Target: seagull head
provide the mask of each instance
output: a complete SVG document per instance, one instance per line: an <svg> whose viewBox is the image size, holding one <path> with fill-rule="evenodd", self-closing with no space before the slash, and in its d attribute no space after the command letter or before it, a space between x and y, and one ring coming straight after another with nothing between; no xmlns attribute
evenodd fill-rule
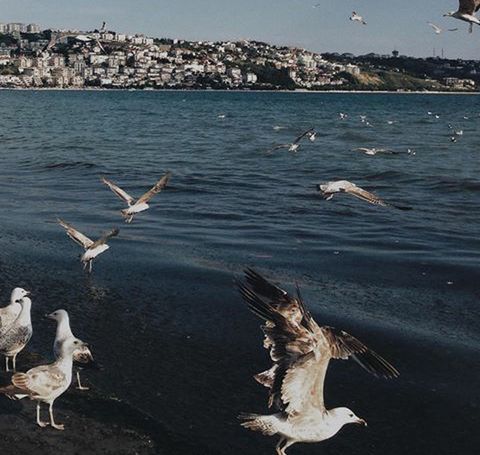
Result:
<svg viewBox="0 0 480 455"><path fill-rule="evenodd" d="M68 318L68 314L65 310L61 309L59 310L57 310L45 316L45 317L56 321L59 322L64 319L67 318Z"/></svg>
<svg viewBox="0 0 480 455"><path fill-rule="evenodd" d="M355 415L355 413L349 409L345 407L336 408L328 412L342 425L351 424L358 424L363 426L367 426L367 422L363 419Z"/></svg>
<svg viewBox="0 0 480 455"><path fill-rule="evenodd" d="M22 288L16 288L12 291L11 296L11 302L13 303L15 302L20 303L21 300L25 297L31 294L30 293L30 292Z"/></svg>

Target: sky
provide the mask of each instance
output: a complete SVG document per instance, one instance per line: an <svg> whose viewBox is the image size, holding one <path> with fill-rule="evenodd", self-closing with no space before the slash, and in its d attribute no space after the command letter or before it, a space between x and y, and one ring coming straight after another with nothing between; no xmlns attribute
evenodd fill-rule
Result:
<svg viewBox="0 0 480 455"><path fill-rule="evenodd" d="M387 54L396 49L402 54L421 57L439 55L443 48L445 57L480 59L480 27L476 27L473 34L467 34L468 23L441 16L446 12L457 10L458 0L405 0L401 2L382 0L73 0L0 0L0 23L13 22L37 23L43 28L66 28L89 30L100 27L104 19L109 29L130 34L143 33L149 36L199 40L224 40L253 39L281 45L296 46L319 52L350 52L357 54L372 52ZM459 27L457 32L445 32L437 36L427 24L429 20L444 29ZM353 10L362 15L367 22L367 27L347 20Z"/></svg>

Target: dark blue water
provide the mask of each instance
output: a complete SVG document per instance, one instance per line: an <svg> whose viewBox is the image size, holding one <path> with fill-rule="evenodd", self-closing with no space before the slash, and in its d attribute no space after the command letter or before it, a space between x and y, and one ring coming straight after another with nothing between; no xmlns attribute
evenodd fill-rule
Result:
<svg viewBox="0 0 480 455"><path fill-rule="evenodd" d="M367 340L399 366L403 374L398 386L364 379L365 395L380 387L385 395L377 405L387 416L393 405L398 418L412 417L400 405L432 394L428 407L440 389L447 410L460 400L459 388L478 382L480 340L479 271L480 139L480 105L476 96L422 95L174 92L106 92L0 91L0 196L2 208L0 227L0 292L5 303L11 288L21 284L34 290L35 334L30 348L48 354L54 328L39 316L62 306L71 313L74 331L93 345L106 369L91 380L99 388L128 400L186 437L197 438L222 452L229 448L231 453L271 453L269 440L240 430L234 416L241 411L264 411L264 396L249 376L265 366L257 320L245 309L232 283L245 266L253 266L288 287L297 279L312 310L321 322L339 324ZM93 238L112 226L120 226L120 236L110 241L111 249L96 261L92 277L85 277L78 259L79 249L54 221L59 215ZM101 175L110 178L134 196L142 195L167 169L173 172L170 188L152 199L152 208L126 226L120 217L121 202L100 181ZM352 430L324 447L335 452L344 443L351 453L396 453L398 438L405 442L402 450L416 453L401 432L391 439L384 437L389 416L366 435ZM409 213L375 206L341 195L326 203L315 190L317 182L346 178L394 203L414 207ZM359 416L374 412L370 401L360 402L350 377L343 375L336 403L351 406ZM320 132L316 143L304 143L296 156L282 150L269 157L264 152L277 143L286 143L311 126ZM439 427L425 411L431 427L418 454L433 448L466 451L466 446L439 444ZM350 150L357 147L385 147L400 151L415 149L416 155L366 156ZM466 407L456 421L479 409L478 392L475 399L462 398ZM449 123L465 134L451 143ZM294 453L313 453L321 448L306 447ZM456 376L452 379L447 366L456 362ZM372 127L360 122L359 115L366 115ZM339 111L350 116L340 121Z"/></svg>

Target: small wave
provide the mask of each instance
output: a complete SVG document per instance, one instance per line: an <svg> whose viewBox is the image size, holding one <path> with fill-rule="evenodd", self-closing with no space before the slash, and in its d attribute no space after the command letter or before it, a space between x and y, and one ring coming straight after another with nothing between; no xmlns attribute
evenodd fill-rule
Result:
<svg viewBox="0 0 480 455"><path fill-rule="evenodd" d="M48 164L43 167L46 169L90 169L96 167L97 167L96 164L88 162L78 161L74 161L76 162L64 162L54 163Z"/></svg>

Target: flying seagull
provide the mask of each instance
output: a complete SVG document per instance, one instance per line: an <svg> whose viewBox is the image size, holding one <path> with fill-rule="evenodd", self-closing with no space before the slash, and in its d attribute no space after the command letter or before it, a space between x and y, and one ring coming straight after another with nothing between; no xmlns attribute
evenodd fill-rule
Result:
<svg viewBox="0 0 480 455"><path fill-rule="evenodd" d="M317 185L318 191L322 192L325 199L328 200L332 199L335 193L346 193L363 200L371 204L378 205L384 207L393 207L402 210L411 210L411 207L407 207L395 205L386 202L382 199L371 193L359 187L355 184L345 180L340 180Z"/></svg>
<svg viewBox="0 0 480 455"><path fill-rule="evenodd" d="M310 139L311 142L315 141L316 135L314 128L310 128L310 129L304 132L300 135L291 143L282 144L278 145L271 149L268 153L272 153L274 151L284 148L288 149L289 152L297 152L298 148L300 147L300 143L302 139L306 137Z"/></svg>
<svg viewBox="0 0 480 455"><path fill-rule="evenodd" d="M70 326L68 313L64 310L60 309L48 315L48 318L56 321L57 323L56 335L54 343L54 354L56 359L59 359L61 356L63 345L69 341L78 339L72 333ZM95 362L94 361L93 356L88 346L84 345L73 352L73 361L83 365ZM80 379L80 374L78 369L76 373L77 383L77 390L89 390L89 388L82 386Z"/></svg>
<svg viewBox="0 0 480 455"><path fill-rule="evenodd" d="M356 22L362 23L363 25L367 25L367 23L368 22L364 21L363 17L358 14L354 11L353 11L350 17L350 20Z"/></svg>
<svg viewBox="0 0 480 455"><path fill-rule="evenodd" d="M380 148L381 149L374 148L360 147L353 150L363 153L367 155L374 156L378 154L386 154L393 155L402 154L403 152ZM409 152L404 152L407 153Z"/></svg>
<svg viewBox="0 0 480 455"><path fill-rule="evenodd" d="M126 223L131 223L135 215L148 209L149 207L148 203L152 197L158 193L166 187L172 175L170 171L169 171L147 192L141 196L138 200L136 200L123 190L108 179L102 177L102 182L109 187L112 191L114 193L128 205L128 208L121 211Z"/></svg>
<svg viewBox="0 0 480 455"><path fill-rule="evenodd" d="M81 261L84 266L84 271L88 266L88 271L91 272L93 267L93 260L100 254L109 249L109 246L105 243L111 238L118 235L119 230L115 228L109 231L102 236L98 240L94 241L78 231L71 225L61 219L57 219L58 223L65 229L68 236L74 241L85 249L85 253L81 257Z"/></svg>
<svg viewBox="0 0 480 455"><path fill-rule="evenodd" d="M377 377L386 378L395 378L399 376L398 371L388 362L357 339L345 332L328 326L319 326L308 311L301 297L298 286L296 296L291 295L279 287L273 284L251 269L245 270L246 282L239 284L240 293L252 312L267 322L262 328L265 335L264 346L268 349L274 365L263 378L270 375L270 380L266 379L264 384L269 388L269 405L277 412L269 415L247 414L241 415L242 427L271 436L278 435L280 439L276 447L277 455L285 455L288 447L299 442L315 443L334 437L344 425L352 423L367 425L365 420L356 416L350 409L343 407L332 409L327 409L324 402L324 382L328 367L331 359L354 360L367 371Z"/></svg>
<svg viewBox="0 0 480 455"><path fill-rule="evenodd" d="M2 335L17 318L20 313L22 308L21 303L22 298L26 297L31 293L21 288L15 288L11 293L10 300L10 304L4 308L0 308L0 338Z"/></svg>
<svg viewBox="0 0 480 455"><path fill-rule="evenodd" d="M480 8L480 0L459 0L459 7L457 11L449 12L443 15L446 17L453 17L464 21L469 23L469 33L473 33L473 24L480 25L480 20L474 15Z"/></svg>
<svg viewBox="0 0 480 455"><path fill-rule="evenodd" d="M50 425L54 428L60 430L64 430L64 425L55 423L53 412L53 405L55 400L67 390L70 385L72 378L73 354L76 350L80 349L87 345L80 340L76 339L69 339L62 346L60 356L54 363L36 367L24 373L17 373L12 376L10 385L6 387L0 388L0 392L12 399L22 399L28 397L32 400L37 400L37 424L41 427L45 427L49 424L40 419L40 407L42 402L49 405Z"/></svg>
<svg viewBox="0 0 480 455"><path fill-rule="evenodd" d="M29 297L24 297L20 300L21 310L18 316L15 320L0 336L0 354L5 356L6 367L6 371L9 372L9 359L12 358L12 363L13 371L16 372L16 357L25 347L28 343L33 333L31 318L31 301Z"/></svg>
<svg viewBox="0 0 480 455"><path fill-rule="evenodd" d="M435 33L436 34L441 34L443 31L444 30L433 23L431 22L427 22L427 24L431 26ZM447 29L447 31L452 32L459 30L457 29L459 28L454 28L452 29Z"/></svg>

